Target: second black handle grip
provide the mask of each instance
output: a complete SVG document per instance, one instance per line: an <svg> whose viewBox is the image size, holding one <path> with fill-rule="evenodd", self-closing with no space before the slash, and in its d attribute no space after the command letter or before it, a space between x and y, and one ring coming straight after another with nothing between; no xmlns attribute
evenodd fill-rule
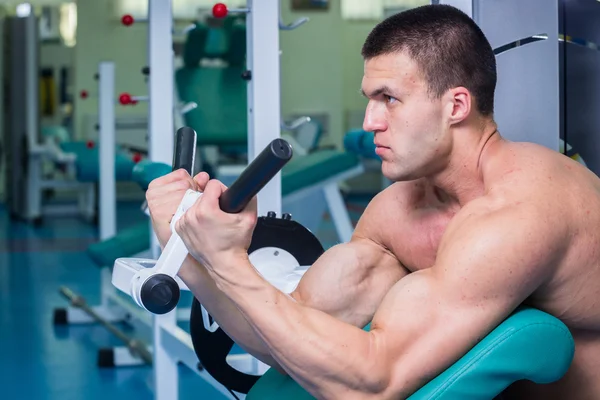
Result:
<svg viewBox="0 0 600 400"><path fill-rule="evenodd" d="M293 153L291 145L286 141L282 139L274 139L244 170L228 189L222 194L219 200L220 209L228 213L237 213L243 210L251 200L283 167L292 157Z"/></svg>
<svg viewBox="0 0 600 400"><path fill-rule="evenodd" d="M172 171L184 168L192 177L194 174L194 170L195 156L197 137L195 130L189 127L182 127L177 130L175 140L174 155L173 160Z"/></svg>

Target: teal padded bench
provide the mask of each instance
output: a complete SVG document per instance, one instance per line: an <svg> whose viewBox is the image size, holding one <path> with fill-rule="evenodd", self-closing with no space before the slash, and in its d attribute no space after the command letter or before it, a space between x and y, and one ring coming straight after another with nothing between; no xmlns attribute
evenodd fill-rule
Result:
<svg viewBox="0 0 600 400"><path fill-rule="evenodd" d="M294 192L310 186L315 183L325 181L335 176L358 166L360 162L357 156L351 153L336 151L338 150L320 150L301 157L293 157L282 170L282 195L285 196Z"/></svg>
<svg viewBox="0 0 600 400"><path fill-rule="evenodd" d="M159 177L166 175L172 171L172 167L169 165L163 163L153 162L149 160L144 160L137 163L134 167L132 171L132 180L136 183L145 191L153 180Z"/></svg>
<svg viewBox="0 0 600 400"><path fill-rule="evenodd" d="M112 266L117 258L124 257L131 257L150 249L150 221L145 221L131 227L121 230L114 236L105 240L94 243L88 246L86 253L98 267Z"/></svg>
<svg viewBox="0 0 600 400"><path fill-rule="evenodd" d="M196 63L186 63L186 66L176 71L175 76L175 83L180 101L185 102L195 102L197 107L184 115L185 124L195 130L198 135L198 145L212 145L219 146L222 152L230 152L236 155L245 154L247 147L247 90L248 82L240 77L245 70L246 42L246 27L236 18L224 20L224 27L220 29L209 30L205 51L207 57L211 57L210 53L220 53L212 55L222 59L227 64L222 66L200 66ZM194 36L202 36L202 28L199 33L190 32L188 40L200 41ZM211 46L211 37L222 42L219 46Z"/></svg>
<svg viewBox="0 0 600 400"><path fill-rule="evenodd" d="M218 68L181 68L175 72L175 81L181 102L194 102L199 106L184 115L186 125L194 129L198 135L198 145L237 145L246 147L247 139L247 104L246 89L247 83L240 76L244 69L240 67Z"/></svg>
<svg viewBox="0 0 600 400"><path fill-rule="evenodd" d="M528 380L540 384L550 383L558 380L569 370L574 354L575 346L574 341L567 327L558 319L544 312L529 307L521 307L495 329L453 365L410 396L408 400L492 400L513 383L520 380ZM273 400L277 399L296 400L315 399L300 387L292 378L283 375L271 368L258 381L247 395L246 400Z"/></svg>
<svg viewBox="0 0 600 400"><path fill-rule="evenodd" d="M362 157L373 159L380 159L378 155L375 153L374 136L373 132L367 132L358 128L357 130L352 130L347 132L344 138L344 147L346 151L354 153Z"/></svg>
<svg viewBox="0 0 600 400"><path fill-rule="evenodd" d="M98 147L88 148L86 142L74 141L76 142L64 142L60 144L61 149L66 153L71 153L76 155L75 165L76 171L76 179L81 182L99 182L99 151ZM118 181L131 181L132 177L132 171L135 164L133 160L117 150L115 160L115 179Z"/></svg>

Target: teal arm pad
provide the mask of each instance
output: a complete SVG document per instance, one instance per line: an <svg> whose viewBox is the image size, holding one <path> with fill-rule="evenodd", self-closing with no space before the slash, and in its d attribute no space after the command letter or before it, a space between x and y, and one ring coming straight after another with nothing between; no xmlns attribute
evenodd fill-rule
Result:
<svg viewBox="0 0 600 400"><path fill-rule="evenodd" d="M147 160L143 160L138 163L133 167L132 176L132 180L140 186L143 190L147 190L150 183L155 179L168 174L172 171L172 167L164 163L154 162Z"/></svg>
<svg viewBox="0 0 600 400"><path fill-rule="evenodd" d="M541 384L557 381L567 372L573 359L575 346L574 341L567 327L558 319L546 313L532 308L522 307L517 310L452 366L410 396L409 400L471 400L493 399L511 384L520 380L528 380ZM247 400L265 400L276 399L307 400L313 398L290 378L270 369L259 380L248 394Z"/></svg>
<svg viewBox="0 0 600 400"><path fill-rule="evenodd" d="M344 147L346 151L351 152L363 157L373 159L379 159L381 158L375 153L374 132L368 132L361 130L353 130L346 133L344 137Z"/></svg>

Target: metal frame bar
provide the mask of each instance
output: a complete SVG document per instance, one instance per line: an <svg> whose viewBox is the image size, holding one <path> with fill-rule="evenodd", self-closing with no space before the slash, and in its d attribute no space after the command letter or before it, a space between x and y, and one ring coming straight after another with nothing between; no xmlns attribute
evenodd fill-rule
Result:
<svg viewBox="0 0 600 400"><path fill-rule="evenodd" d="M115 107L114 103L115 95L115 66L114 62L101 62L98 67L99 83L99 136L98 140L99 146L99 203L100 213L99 218L100 240L106 240L116 234L116 189L115 166L115 132L116 128Z"/></svg>
<svg viewBox="0 0 600 400"><path fill-rule="evenodd" d="M273 140L280 137L281 122L280 117L281 104L280 95L280 61L279 26L280 4L279 0L260 0L256 1L248 0L247 5L249 12L246 19L247 57L248 68L252 74L248 89L248 158L250 162L255 156ZM258 193L258 215L266 215L269 210L281 215L282 202L281 197L281 173L279 173Z"/></svg>

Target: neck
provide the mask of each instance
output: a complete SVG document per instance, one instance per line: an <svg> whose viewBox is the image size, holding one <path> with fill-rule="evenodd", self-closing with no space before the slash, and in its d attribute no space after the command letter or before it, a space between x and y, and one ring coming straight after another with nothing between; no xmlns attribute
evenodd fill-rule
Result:
<svg viewBox="0 0 600 400"><path fill-rule="evenodd" d="M465 130L452 135L456 138L447 163L443 169L431 176L429 180L440 194L450 202L457 203L461 206L484 194L485 190L482 171L486 153L489 148L502 139L498 133L497 126L493 121L486 121L481 128L456 128Z"/></svg>

